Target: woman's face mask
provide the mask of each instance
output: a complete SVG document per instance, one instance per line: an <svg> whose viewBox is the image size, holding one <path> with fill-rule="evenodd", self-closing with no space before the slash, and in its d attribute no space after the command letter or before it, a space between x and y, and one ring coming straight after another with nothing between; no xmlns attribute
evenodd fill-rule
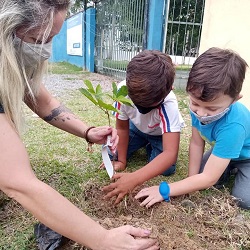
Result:
<svg viewBox="0 0 250 250"><path fill-rule="evenodd" d="M15 35L14 42L16 48L21 48L21 51L25 66L36 66L37 64L42 62L46 60L51 56L52 46L52 41L49 42L44 44L34 44L25 42L16 36Z"/></svg>

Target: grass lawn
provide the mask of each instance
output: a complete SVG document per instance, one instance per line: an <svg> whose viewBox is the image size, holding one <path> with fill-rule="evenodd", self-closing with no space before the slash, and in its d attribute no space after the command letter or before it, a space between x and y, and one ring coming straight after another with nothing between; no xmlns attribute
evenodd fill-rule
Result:
<svg viewBox="0 0 250 250"><path fill-rule="evenodd" d="M87 152L87 144L84 140L54 128L35 116L30 110L25 109L27 125L23 140L29 154L32 167L38 178L54 188L87 214L97 220L106 228L114 227L126 224L151 228L155 237L159 239L162 249L209 249L213 250L222 249L228 250L239 249L243 250L250 249L250 212L239 209L230 196L227 187L223 190L217 190L213 188L185 196L173 198L171 202L158 204L149 209L142 208L133 198L133 194L129 195L115 208L111 202L102 200L103 194L100 188L109 183L109 179L106 171L100 170L99 166L102 162L100 145L94 145L93 153ZM18 204L0 193L0 250L32 250L37 248L33 232L36 219ZM187 96L182 90L175 90L178 100L180 109L186 124L181 134L181 142L177 165L177 170L175 174L169 177L157 177L147 182L143 186L158 185L160 181L165 180L173 182L187 177L188 153L188 146L191 130ZM90 125L97 126L107 124L107 120L104 114L91 103L77 90L68 90L67 96L63 100L64 104ZM67 64L56 64L51 67L53 73L75 74L87 79L91 79L91 74L82 71ZM140 150L130 160L126 171L130 172L146 164L146 154L144 150ZM86 249L73 242L69 241L62 249ZM116 122L112 116L112 125Z"/></svg>

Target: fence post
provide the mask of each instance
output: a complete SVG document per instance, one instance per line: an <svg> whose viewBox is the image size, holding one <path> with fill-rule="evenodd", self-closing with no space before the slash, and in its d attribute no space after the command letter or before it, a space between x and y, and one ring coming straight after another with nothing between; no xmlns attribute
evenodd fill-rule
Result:
<svg viewBox="0 0 250 250"><path fill-rule="evenodd" d="M164 6L165 0L149 0L148 17L147 41L147 49L151 50L153 49L162 51L163 30L164 14Z"/></svg>
<svg viewBox="0 0 250 250"><path fill-rule="evenodd" d="M85 64L86 69L90 72L94 72L94 54L95 44L95 40L96 16L96 12L95 8L88 8L85 13L86 17L85 35L86 39L85 44L85 50L86 66Z"/></svg>

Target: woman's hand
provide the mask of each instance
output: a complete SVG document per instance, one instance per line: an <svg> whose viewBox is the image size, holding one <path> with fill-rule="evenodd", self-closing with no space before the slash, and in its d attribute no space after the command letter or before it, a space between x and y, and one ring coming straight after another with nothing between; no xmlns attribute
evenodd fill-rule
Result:
<svg viewBox="0 0 250 250"><path fill-rule="evenodd" d="M114 128L107 126L99 126L101 127L97 127L91 128L88 132L87 137L89 141L94 143L101 144L105 144L107 140L107 136L109 135L111 136L110 143L113 145L109 146L109 147L112 153L115 153L116 151L117 145L119 140L119 136L117 134L117 130Z"/></svg>
<svg viewBox="0 0 250 250"><path fill-rule="evenodd" d="M150 231L126 225L127 226L123 226L109 230L106 236L102 242L102 245L97 249L100 250L152 250L157 250L160 248L156 239L148 238L150 235Z"/></svg>

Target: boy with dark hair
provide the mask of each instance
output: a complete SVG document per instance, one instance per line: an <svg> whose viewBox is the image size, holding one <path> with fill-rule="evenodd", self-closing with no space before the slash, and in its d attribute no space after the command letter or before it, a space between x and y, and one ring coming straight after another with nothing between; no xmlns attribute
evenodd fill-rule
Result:
<svg viewBox="0 0 250 250"><path fill-rule="evenodd" d="M239 55L232 51L216 48L210 48L196 60L190 72L186 89L190 99L190 110L192 121L192 135L189 150L189 177L183 180L169 184L163 182L158 186L142 189L136 196L137 199L144 197L147 198L140 204L149 207L155 203L164 200L169 201L169 196L176 196L211 187L212 185L216 185L220 186L228 180L233 169L237 169L234 185L232 189L232 195L237 198L240 207L250 210L250 112L244 105L237 101L241 98L240 93L245 76L247 64ZM205 143L205 141L211 144L211 149L203 155Z"/></svg>
<svg viewBox="0 0 250 250"><path fill-rule="evenodd" d="M149 163L132 173L119 173L114 175L115 182L103 188L105 192L110 192L106 196L107 199L117 195L116 203L120 202L125 195L139 185L152 178L161 174L169 175L175 172L175 164L177 159L180 139L180 132L183 121L179 112L177 100L172 90L175 74L175 69L170 57L162 52L154 50L145 50L133 58L128 64L126 78L121 84L126 84L128 88L128 96L134 103L133 107L118 104L116 107L122 113L116 114L116 127L119 137L119 143L117 149L118 154L114 165L115 171L120 171L126 169L127 160L134 152L143 147L146 147Z"/></svg>

